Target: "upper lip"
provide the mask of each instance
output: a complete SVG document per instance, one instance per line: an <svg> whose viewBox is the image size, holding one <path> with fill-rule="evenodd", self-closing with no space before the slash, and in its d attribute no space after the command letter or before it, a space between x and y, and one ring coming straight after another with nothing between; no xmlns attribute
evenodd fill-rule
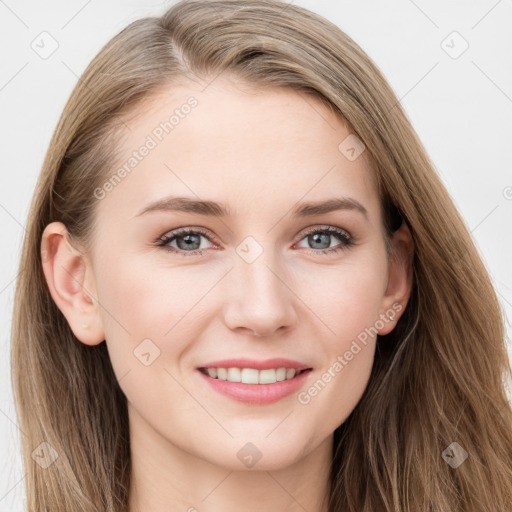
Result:
<svg viewBox="0 0 512 512"><path fill-rule="evenodd" d="M297 370L310 369L311 367L294 360L283 358L275 358L263 360L256 360L245 358L240 358L238 359L233 359L219 360L207 363L197 368L228 368L232 367L241 368L251 368L259 370L279 368L293 368Z"/></svg>

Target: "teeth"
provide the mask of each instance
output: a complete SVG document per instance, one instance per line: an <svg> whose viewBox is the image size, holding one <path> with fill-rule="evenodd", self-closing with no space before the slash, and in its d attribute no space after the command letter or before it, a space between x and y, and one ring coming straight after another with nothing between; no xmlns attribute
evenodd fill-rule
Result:
<svg viewBox="0 0 512 512"><path fill-rule="evenodd" d="M259 374L260 372L256 369L247 368L243 368L242 370L241 368L241 382L248 384L258 384L259 382Z"/></svg>
<svg viewBox="0 0 512 512"><path fill-rule="evenodd" d="M227 380L231 382L241 382L241 372L240 368L231 367L233 368L227 368Z"/></svg>
<svg viewBox="0 0 512 512"><path fill-rule="evenodd" d="M267 369L259 371L259 378L258 383L261 384L269 384L274 383L277 381L276 370L272 369Z"/></svg>
<svg viewBox="0 0 512 512"><path fill-rule="evenodd" d="M216 378L220 380L227 380L231 382L239 382L247 384L269 384L294 378L300 372L292 368L281 368L260 370L249 368L240 368L232 367L230 368L210 368L206 369L206 373L212 378Z"/></svg>
<svg viewBox="0 0 512 512"><path fill-rule="evenodd" d="M282 381L286 379L286 368L278 368L276 372L276 380L278 381Z"/></svg>

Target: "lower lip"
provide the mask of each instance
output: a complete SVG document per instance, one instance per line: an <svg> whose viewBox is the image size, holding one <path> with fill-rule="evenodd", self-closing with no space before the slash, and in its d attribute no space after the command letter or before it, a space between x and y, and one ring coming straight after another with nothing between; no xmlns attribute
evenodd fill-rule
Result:
<svg viewBox="0 0 512 512"><path fill-rule="evenodd" d="M278 382L271 384L250 384L231 382L210 377L199 370L196 370L203 379L216 391L235 400L246 403L255 404L267 404L275 402L299 390L312 370L305 371L292 379Z"/></svg>

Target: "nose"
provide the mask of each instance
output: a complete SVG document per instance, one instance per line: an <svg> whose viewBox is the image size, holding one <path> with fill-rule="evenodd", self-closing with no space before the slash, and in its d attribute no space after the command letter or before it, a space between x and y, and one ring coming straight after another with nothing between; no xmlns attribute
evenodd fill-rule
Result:
<svg viewBox="0 0 512 512"><path fill-rule="evenodd" d="M229 282L224 284L227 289L224 307L224 321L229 328L235 331L248 331L255 336L271 336L279 330L285 331L295 325L297 321L297 298L290 283L290 278L281 266L265 251L253 263L248 263L240 258L235 258L234 268L230 274Z"/></svg>

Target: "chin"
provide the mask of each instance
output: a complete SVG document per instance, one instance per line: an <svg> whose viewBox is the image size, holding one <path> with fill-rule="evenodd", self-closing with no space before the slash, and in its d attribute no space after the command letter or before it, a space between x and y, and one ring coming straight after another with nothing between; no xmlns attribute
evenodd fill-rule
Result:
<svg viewBox="0 0 512 512"><path fill-rule="evenodd" d="M278 437L272 441L263 437L260 441L257 437L244 436L243 440L234 439L229 441L230 446L221 453L212 454L209 461L213 464L231 471L274 471L286 468L296 463L303 457L307 447L304 443L293 445Z"/></svg>

